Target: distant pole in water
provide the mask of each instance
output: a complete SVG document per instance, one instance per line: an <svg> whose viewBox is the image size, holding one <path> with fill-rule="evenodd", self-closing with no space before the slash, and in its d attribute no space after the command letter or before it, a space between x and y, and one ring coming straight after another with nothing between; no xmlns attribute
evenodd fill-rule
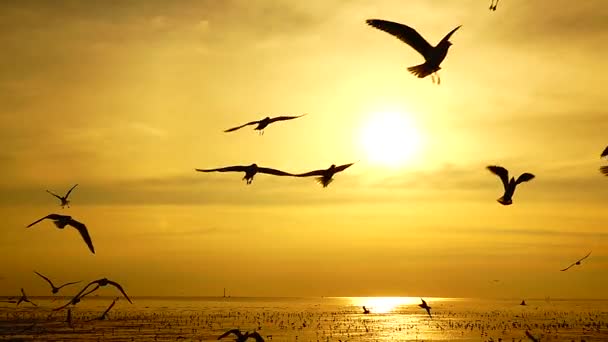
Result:
<svg viewBox="0 0 608 342"><path fill-rule="evenodd" d="M226 295L226 288L224 288L223 291L223 296L225 299Z"/></svg>

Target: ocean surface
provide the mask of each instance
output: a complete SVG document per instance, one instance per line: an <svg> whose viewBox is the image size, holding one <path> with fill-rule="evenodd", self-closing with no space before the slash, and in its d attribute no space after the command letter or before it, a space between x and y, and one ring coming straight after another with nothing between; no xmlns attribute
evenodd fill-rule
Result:
<svg viewBox="0 0 608 342"><path fill-rule="evenodd" d="M0 340L21 341L212 341L228 330L237 328L243 331L256 331L267 341L533 341L525 332L540 341L608 341L608 300L559 300L551 299L527 300L526 306L520 305L521 300L490 300L459 298L425 298L431 309L432 318L419 306L420 298L398 297L252 298L242 297L152 298L134 297L132 305L123 299L119 299L103 321L98 319L115 297L86 297L70 310L70 323L67 309L56 311L51 310L68 302L68 298L34 297L30 299L39 307L24 303L19 304L0 302ZM363 304L370 310L369 314L363 314ZM223 340L235 340L233 335Z"/></svg>

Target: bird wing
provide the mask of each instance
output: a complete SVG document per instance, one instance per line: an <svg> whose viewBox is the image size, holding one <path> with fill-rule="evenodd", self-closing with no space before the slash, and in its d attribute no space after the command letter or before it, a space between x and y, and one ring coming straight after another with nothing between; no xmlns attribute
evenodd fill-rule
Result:
<svg viewBox="0 0 608 342"><path fill-rule="evenodd" d="M270 168L260 167L258 167L257 172L258 173L264 173L279 176L293 176L293 174L286 172Z"/></svg>
<svg viewBox="0 0 608 342"><path fill-rule="evenodd" d="M118 298L119 297L115 298L108 308L104 311L100 317L101 317L102 320L106 315L112 308L115 304L118 299Z"/></svg>
<svg viewBox="0 0 608 342"><path fill-rule="evenodd" d="M599 168L600 172L607 176L608 176L608 166L603 166Z"/></svg>
<svg viewBox="0 0 608 342"><path fill-rule="evenodd" d="M48 282L51 286L52 287L54 288L55 287L53 283L52 283L50 279L41 274L36 271L33 272L35 273L42 278Z"/></svg>
<svg viewBox="0 0 608 342"><path fill-rule="evenodd" d="M575 265L576 265L576 262L572 264L566 268L564 269L559 270L561 271L566 271Z"/></svg>
<svg viewBox="0 0 608 342"><path fill-rule="evenodd" d="M82 281L78 281L74 282L69 282L62 285L56 288L59 289L60 289L66 286L72 285L75 284L79 283Z"/></svg>
<svg viewBox="0 0 608 342"><path fill-rule="evenodd" d="M93 254L95 254L95 252L93 244L91 238L85 225L75 220L71 219L67 224L77 229L85 242Z"/></svg>
<svg viewBox="0 0 608 342"><path fill-rule="evenodd" d="M247 126L250 125L258 124L261 121L257 120L259 121L252 121L248 123L244 124L240 126L234 127L226 130L223 132L230 132L235 131L239 129Z"/></svg>
<svg viewBox="0 0 608 342"><path fill-rule="evenodd" d="M65 198L67 199L70 194L75 187L79 185L77 184L76 184L66 193Z"/></svg>
<svg viewBox="0 0 608 342"><path fill-rule="evenodd" d="M25 293L23 288L21 288L21 292L23 297L27 298L27 295Z"/></svg>
<svg viewBox="0 0 608 342"><path fill-rule="evenodd" d="M261 335L257 332L254 331L253 333L247 335L249 336L246 337L250 338L254 338L256 341L257 342L264 342L264 340Z"/></svg>
<svg viewBox="0 0 608 342"><path fill-rule="evenodd" d="M410 27L399 23L377 19L370 19L365 21L367 24L392 35L409 45L421 54L426 59L430 55L433 48L417 31Z"/></svg>
<svg viewBox="0 0 608 342"><path fill-rule="evenodd" d="M278 121L282 121L294 119L299 118L308 114L301 114L303 115L293 116L281 116L275 117L270 119L269 123L275 122Z"/></svg>
<svg viewBox="0 0 608 342"><path fill-rule="evenodd" d="M601 154L600 158L601 156L601 158L606 157L608 156L608 145Z"/></svg>
<svg viewBox="0 0 608 342"><path fill-rule="evenodd" d="M508 176L508 170L503 167L499 166L487 166L487 169L496 175L499 176L503 183L504 189L507 190L508 188L509 181Z"/></svg>
<svg viewBox="0 0 608 342"><path fill-rule="evenodd" d="M427 305L426 301L425 300L421 298L422 304L422 305L426 307Z"/></svg>
<svg viewBox="0 0 608 342"><path fill-rule="evenodd" d="M536 177L533 174L529 173L524 173L520 175L516 181L515 185L522 183L522 182L526 182L531 180Z"/></svg>
<svg viewBox="0 0 608 342"><path fill-rule="evenodd" d="M234 334L238 337L242 337L241 331L237 329L233 329L226 332L220 336L219 335L218 340L230 335L230 334Z"/></svg>
<svg viewBox="0 0 608 342"><path fill-rule="evenodd" d="M93 281L88 284L79 292L74 296L70 302L71 304L72 300L73 300L80 297L91 285L96 284L97 284L97 288L96 287L93 291L96 290L99 286L97 283L97 281ZM91 291L86 294L81 297L87 296L86 295L91 293ZM69 303L68 304L69 306Z"/></svg>
<svg viewBox="0 0 608 342"><path fill-rule="evenodd" d="M248 166L230 166L228 167L219 168L213 169L195 169L196 171L203 172L244 172L247 170Z"/></svg>
<svg viewBox="0 0 608 342"><path fill-rule="evenodd" d="M456 31L462 26L460 24L459 26L455 28L451 31L444 37L438 45L442 43L441 42L448 41L452 34Z"/></svg>
<svg viewBox="0 0 608 342"><path fill-rule="evenodd" d="M129 302L129 303L133 304L129 297L128 296L125 292L121 285L113 281L108 280L108 284L110 284L117 288Z"/></svg>
<svg viewBox="0 0 608 342"><path fill-rule="evenodd" d="M432 318L431 311L430 313L430 308L427 307L425 308L430 318Z"/></svg>
<svg viewBox="0 0 608 342"><path fill-rule="evenodd" d="M582 261L590 256L591 252L589 252L586 256L577 261L577 262L581 262Z"/></svg>
<svg viewBox="0 0 608 342"><path fill-rule="evenodd" d="M28 225L26 228L28 228L48 218L50 218L50 215L48 215Z"/></svg>
<svg viewBox="0 0 608 342"><path fill-rule="evenodd" d="M315 170L305 173L300 174L296 174L293 176L300 177L319 176L323 176L324 175L326 170Z"/></svg>
<svg viewBox="0 0 608 342"><path fill-rule="evenodd" d="M346 169L354 164L355 163L348 163L350 164L345 164L337 167L333 170L335 170L335 173L340 172Z"/></svg>
<svg viewBox="0 0 608 342"><path fill-rule="evenodd" d="M48 193L52 195L61 200L62 198L62 197L48 190L46 190Z"/></svg>

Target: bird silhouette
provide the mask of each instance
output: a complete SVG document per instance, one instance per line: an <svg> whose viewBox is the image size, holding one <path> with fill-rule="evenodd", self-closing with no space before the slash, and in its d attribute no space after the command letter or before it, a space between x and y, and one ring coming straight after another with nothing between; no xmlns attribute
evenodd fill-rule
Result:
<svg viewBox="0 0 608 342"><path fill-rule="evenodd" d="M242 125L225 130L224 132L232 132L247 126L250 125L258 125L253 130L258 130L260 135L264 135L264 128L265 128L272 123L280 121L290 120L294 119L299 118L306 115L306 114L295 116L280 116L271 118L266 116L263 120L252 121Z"/></svg>
<svg viewBox="0 0 608 342"><path fill-rule="evenodd" d="M245 342L247 339L252 338L256 340L258 342L263 342L264 340L260 334L259 336L259 333L255 331L252 333L246 332L243 334L240 330L236 329L232 329L219 336L218 339L219 340L230 335L230 334L234 334L235 336L235 341L240 342Z"/></svg>
<svg viewBox="0 0 608 342"><path fill-rule="evenodd" d="M503 184L505 190L504 195L500 198L496 200L503 205L512 205L512 196L514 195L515 189L518 184L532 180L535 176L529 173L524 173L519 176L517 180L513 177L509 180L508 170L500 166L487 166L487 169L496 175L499 176Z"/></svg>
<svg viewBox="0 0 608 342"><path fill-rule="evenodd" d="M62 306L57 308L53 309L53 311L57 311L62 309L70 305L74 305L78 304L81 300L83 298L97 290L100 286L98 284L97 286L90 290L90 291L83 293L81 292L70 300L69 302Z"/></svg>
<svg viewBox="0 0 608 342"><path fill-rule="evenodd" d="M102 313L102 315L91 320L105 320L108 313L113 307L119 299L119 297L116 297L106 310Z"/></svg>
<svg viewBox="0 0 608 342"><path fill-rule="evenodd" d="M327 187L333 180L333 176L337 173L343 171L355 163L351 163L338 166L333 164L327 169L316 170L300 174L293 175L298 177L321 176L316 179L318 183L322 184L323 187Z"/></svg>
<svg viewBox="0 0 608 342"><path fill-rule="evenodd" d="M58 229L63 229L66 225L71 226L78 230L78 231L89 248L92 253L95 254L94 247L90 236L86 226L82 223L75 220L70 216L63 215L57 214L50 214L28 225L27 228L32 226L43 220L47 219L51 219L54 223Z"/></svg>
<svg viewBox="0 0 608 342"><path fill-rule="evenodd" d="M462 26L456 27L451 31L434 47L427 42L415 29L400 23L377 19L370 19L365 21L367 24L392 35L409 45L422 55L425 59L424 63L416 66L408 67L408 71L420 78L431 75L433 83L435 83L435 76L437 76L437 85L441 82L438 72L441 68L440 65L447 55L449 47L453 44L448 40L452 34Z"/></svg>
<svg viewBox="0 0 608 342"><path fill-rule="evenodd" d="M60 196L48 190L46 190L48 193L54 196L60 200L61 202L61 206L63 209L66 205L69 209L70 206L69 205L70 201L68 199L69 196L72 191L78 184L75 184L64 196Z"/></svg>
<svg viewBox="0 0 608 342"><path fill-rule="evenodd" d="M489 9L493 11L494 11L498 8L497 7L499 0L491 0L491 3Z"/></svg>
<svg viewBox="0 0 608 342"><path fill-rule="evenodd" d="M294 176L293 174L271 168L261 167L254 163L248 166L230 166L221 168L211 169L195 169L196 171L203 172L245 172L245 176L243 178L248 185L252 183L254 176L258 173L262 173L274 175L279 176Z"/></svg>
<svg viewBox="0 0 608 342"><path fill-rule="evenodd" d="M132 304L132 302L127 295L124 290L122 286L116 282L110 280L106 278L102 278L91 282L84 287L74 298L80 297L80 296L86 289L92 285L98 285L91 291L87 293L90 293L96 290L100 287L105 287L103 286L111 285L117 288L129 302L130 303Z"/></svg>
<svg viewBox="0 0 608 342"><path fill-rule="evenodd" d="M608 166L604 166L600 167L600 172L607 176L608 176ZM602 153L601 152L600 158L604 158L608 157L608 147L606 147Z"/></svg>
<svg viewBox="0 0 608 342"><path fill-rule="evenodd" d="M66 283L58 287L55 286L49 278L41 274L36 271L33 272L48 282L52 289L52 293L55 294L62 288L66 286L78 283L82 281L72 282Z"/></svg>
<svg viewBox="0 0 608 342"><path fill-rule="evenodd" d="M369 314L370 312L370 310L365 307L367 306L362 306L363 312L365 314Z"/></svg>
<svg viewBox="0 0 608 342"><path fill-rule="evenodd" d="M562 271L566 271L572 267L574 266L581 265L581 261L582 261L589 257L591 253L590 251L587 255L575 262L566 268L564 269L559 270Z"/></svg>
<svg viewBox="0 0 608 342"><path fill-rule="evenodd" d="M27 296L23 288L21 288L21 292L22 294L20 298L18 300L16 304L17 307L18 305L19 307L20 303L25 302L29 303L37 307L38 305L31 301Z"/></svg>
<svg viewBox="0 0 608 342"><path fill-rule="evenodd" d="M421 298L422 304L419 304L418 306L424 309L425 309L428 314L430 318L432 318L430 310L431 310L431 307L427 305L426 301L425 300Z"/></svg>

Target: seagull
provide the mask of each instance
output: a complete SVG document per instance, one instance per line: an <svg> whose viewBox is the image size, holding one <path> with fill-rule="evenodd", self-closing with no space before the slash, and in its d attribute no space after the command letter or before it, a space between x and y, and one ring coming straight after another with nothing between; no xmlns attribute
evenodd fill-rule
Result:
<svg viewBox="0 0 608 342"><path fill-rule="evenodd" d="M422 304L419 304L418 306L426 310L430 318L432 318L430 310L431 310L431 307L427 305L426 301L425 300L421 298Z"/></svg>
<svg viewBox="0 0 608 342"><path fill-rule="evenodd" d="M590 251L587 255L577 261L566 268L564 269L559 270L562 271L566 271L572 267L574 266L581 265L581 261L582 261L590 256L591 252Z"/></svg>
<svg viewBox="0 0 608 342"><path fill-rule="evenodd" d="M408 26L399 23L377 19L365 20L367 24L392 35L409 45L422 55L425 59L425 63L415 66L409 67L408 71L420 78L431 75L434 84L437 75L437 84L440 84L440 78L438 72L441 68L440 65L446 56L449 48L453 44L448 40L452 34L462 26L459 26L450 31L435 47L431 46L416 30Z"/></svg>
<svg viewBox="0 0 608 342"><path fill-rule="evenodd" d="M608 157L608 145L603 151L600 156L601 158Z"/></svg>
<svg viewBox="0 0 608 342"><path fill-rule="evenodd" d="M23 288L21 288L21 291L22 295L17 302L17 305L18 307L21 302L27 302L37 307L37 304L36 304L31 301L30 301L25 292Z"/></svg>
<svg viewBox="0 0 608 342"><path fill-rule="evenodd" d="M278 170L270 168L260 167L255 163L248 166L230 166L221 168L211 169L195 169L196 171L203 172L245 172L245 176L243 178L248 185L252 183L254 176L258 173L262 173L274 175L279 176L294 176L293 174Z"/></svg>
<svg viewBox="0 0 608 342"><path fill-rule="evenodd" d="M259 333L255 331L253 333L245 332L245 334L241 333L241 331L237 329L232 329L219 336L218 339L219 340L231 334L233 334L236 336L235 341L239 342L243 342L247 340L248 338L252 338L256 340L258 342L264 342L264 340L260 334L259 336Z"/></svg>
<svg viewBox="0 0 608 342"><path fill-rule="evenodd" d="M242 125L225 130L224 132L232 132L247 126L250 125L258 125L253 130L260 130L259 134L262 135L264 134L264 129L270 124L278 121L282 121L296 119L308 114L303 114L296 116L280 116L271 118L266 116L264 119L256 121L252 121Z"/></svg>
<svg viewBox="0 0 608 342"><path fill-rule="evenodd" d="M497 7L497 5L499 1L500 0L491 0L491 3L489 9L493 11L495 11Z"/></svg>
<svg viewBox="0 0 608 342"><path fill-rule="evenodd" d="M115 304L118 299L119 301L119 297L116 297L107 309L103 312L101 316L98 317L93 319L94 320L105 320L108 313L113 307Z"/></svg>
<svg viewBox="0 0 608 342"><path fill-rule="evenodd" d="M125 292L121 285L117 283L106 278L102 278L91 282L84 287L74 298L81 298L85 296L79 296L88 288L92 285L97 285L94 289L86 293L88 294L96 290L100 287L105 287L103 286L111 285L117 288L129 302L130 303L132 304L132 302L128 296Z"/></svg>
<svg viewBox="0 0 608 342"><path fill-rule="evenodd" d="M71 226L77 229L92 253L95 254L94 247L86 226L82 223L75 220L70 216L63 215L57 214L50 214L28 225L27 228L31 227L41 221L46 219L50 219L54 221L54 223L58 229L63 229L66 225Z"/></svg>
<svg viewBox="0 0 608 342"><path fill-rule="evenodd" d="M362 312L365 314L369 314L370 312L370 310L365 307L367 306L364 306L362 307L364 311Z"/></svg>
<svg viewBox="0 0 608 342"><path fill-rule="evenodd" d="M52 289L52 293L55 294L62 288L66 286L78 283L82 281L72 282L66 283L58 287L54 286L54 285L49 278L35 271L33 272L45 280L49 283Z"/></svg>
<svg viewBox="0 0 608 342"><path fill-rule="evenodd" d="M500 166L487 166L487 169L496 175L499 176L502 181L505 191L504 195L500 198L496 200L503 205L508 205L512 204L512 197L514 193L515 189L518 184L532 180L535 176L529 173L524 173L519 176L516 181L513 176L509 182L509 178L508 171L504 168Z"/></svg>
<svg viewBox="0 0 608 342"><path fill-rule="evenodd" d="M76 184L64 195L66 196L60 196L48 190L46 190L48 193L54 196L60 200L61 202L61 206L63 209L66 205L69 209L70 206L69 205L70 201L68 199L69 196L72 191L78 184Z"/></svg>
<svg viewBox="0 0 608 342"><path fill-rule="evenodd" d="M604 166L600 167L600 172L607 176L608 176L608 166ZM600 156L601 158L605 158L608 157L608 147L606 147L603 152L602 152Z"/></svg>
<svg viewBox="0 0 608 342"><path fill-rule="evenodd" d="M324 188L328 186L333 180L333 176L337 173L342 171L353 165L355 163L351 163L338 166L333 164L327 169L317 170L295 175L294 176L298 177L321 176L316 179L319 183L323 185Z"/></svg>
<svg viewBox="0 0 608 342"><path fill-rule="evenodd" d="M96 286L96 287L89 291L83 294L79 294L71 299L68 303L60 307L53 309L53 311L57 311L62 309L70 305L74 305L78 304L81 300L81 299L95 291L99 288L99 285Z"/></svg>

